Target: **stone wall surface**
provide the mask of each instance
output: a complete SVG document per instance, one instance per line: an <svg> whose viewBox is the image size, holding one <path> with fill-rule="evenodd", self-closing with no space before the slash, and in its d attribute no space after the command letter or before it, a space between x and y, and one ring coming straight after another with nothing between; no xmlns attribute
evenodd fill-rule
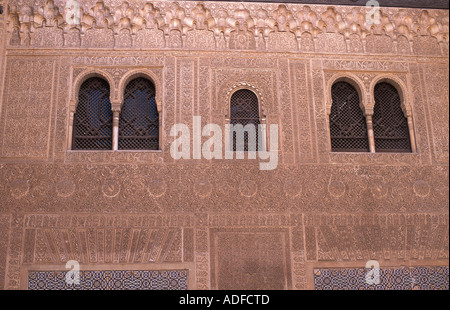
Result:
<svg viewBox="0 0 450 310"><path fill-rule="evenodd" d="M5 9L0 22L0 289L26 289L28 271L63 270L68 260L77 260L86 270L173 270L189 270L189 289L313 289L315 268L364 268L367 260L377 259L383 267L448 266L449 256L449 15L447 10L381 8L381 24L367 25L366 8L312 5L253 3L96 0L81 1L80 24L68 23L64 1L0 0ZM144 72L155 83L157 100L161 110L161 151L70 151L70 133L80 84L94 73L102 76L110 83L112 104L121 103L125 78ZM373 153L331 153L329 134L330 85L344 76L359 86L363 108L373 108L373 89L376 81L389 80L401 91L404 111L413 118L415 152L403 154ZM194 128L194 116L202 116L202 125L213 123L224 127L229 117L230 93L245 86L257 93L265 123L279 126L279 161L276 170L261 172L258 160L195 159L175 161L170 154L172 125L179 122Z"/></svg>

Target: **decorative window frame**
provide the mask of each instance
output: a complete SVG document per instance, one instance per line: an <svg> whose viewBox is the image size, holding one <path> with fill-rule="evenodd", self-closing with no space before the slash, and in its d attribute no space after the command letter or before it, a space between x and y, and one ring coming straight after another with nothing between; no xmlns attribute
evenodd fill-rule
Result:
<svg viewBox="0 0 450 310"><path fill-rule="evenodd" d="M346 82L353 86L357 91L359 96L360 102L360 107L365 115L372 110L373 112L373 106L370 105L367 99L368 97L366 92L366 88L362 80L355 75L351 73L337 73L328 80L326 88L327 89L326 98L326 105L327 115L330 116L333 102L332 97L332 87L335 83L340 82Z"/></svg>
<svg viewBox="0 0 450 310"><path fill-rule="evenodd" d="M71 90L70 111L75 112L78 105L79 97L79 92L81 87L84 82L90 78L94 77L98 77L103 79L107 81L110 87L110 98L111 104L114 98L113 94L115 93L115 84L113 78L106 72L100 69L92 69L82 73L78 76L76 78L73 83L72 92Z"/></svg>
<svg viewBox="0 0 450 310"><path fill-rule="evenodd" d="M159 150L122 150L119 152L161 152L161 147L163 144L163 133L162 135L163 121L162 94L163 92L161 81L155 73L147 69L134 69L129 71L121 77L120 81L116 84L111 75L107 72L99 68L92 68L82 73L76 77L72 84L72 87L69 108L70 117L69 117L68 148L67 146L68 151L72 151L73 129L74 117L79 99L79 92L82 84L88 79L92 77L98 77L107 81L110 87L110 99L113 116L113 147L111 151L118 152L119 124L120 113L124 102L124 95L125 89L129 82L136 78L141 77L148 79L155 85L155 99L159 116ZM107 151L98 151L82 150L78 152L109 152Z"/></svg>
<svg viewBox="0 0 450 310"><path fill-rule="evenodd" d="M258 102L260 125L265 126L265 130L262 131L263 150L266 151L269 144L269 138L266 117L265 110L264 97L262 93L259 88L252 84L247 82L240 82L233 85L233 87L229 89L226 96L225 123L230 125L231 119L231 98L237 91L242 90L248 90L252 92L256 95Z"/></svg>
<svg viewBox="0 0 450 310"><path fill-rule="evenodd" d="M109 84L110 90L110 100L112 109L114 112L113 103L113 95L115 91L115 85L114 81L110 75L106 72L100 69L93 69L82 73L74 80L72 89L71 93L71 97L69 107L69 118L68 141L68 145L67 149L72 152L73 133L74 115L76 111L79 101L79 95L80 89L83 83L89 79L95 77L101 78L105 80Z"/></svg>
<svg viewBox="0 0 450 310"><path fill-rule="evenodd" d="M411 92L409 92L406 84L398 77L392 74L382 74L376 76L371 82L369 88L370 94L372 94L371 99L372 100L371 105L375 106L375 99L373 95L374 94L375 86L381 82L385 82L390 84L396 88L400 96L401 103L401 107L406 117L412 115L412 107L411 103L412 101Z"/></svg>
<svg viewBox="0 0 450 310"><path fill-rule="evenodd" d="M154 84L155 88L155 99L157 106L158 113L162 113L162 87L158 77L152 71L143 69L135 69L137 70L132 70L126 73L121 79L118 86L117 101L120 102L120 108L122 108L124 99L124 93L127 86L131 81L135 79L140 77L148 79Z"/></svg>
<svg viewBox="0 0 450 310"><path fill-rule="evenodd" d="M162 87L160 82L158 78L152 71L143 69L135 69L137 70L132 70L126 73L121 79L118 86L117 101L115 101L115 105L118 110L118 121L119 119L119 115L124 103L124 98L125 90L129 83L133 80L141 77L147 79L152 82L155 88L155 100L156 102L159 120L158 122L159 126L158 131L159 136L158 138L159 150L147 150L144 152L160 152L162 148L161 147L163 144L163 118L162 99L161 101L162 93ZM113 149L116 151L118 150L118 127L119 125L117 120L117 149Z"/></svg>
<svg viewBox="0 0 450 310"><path fill-rule="evenodd" d="M411 146L412 153L417 153L417 148L415 136L415 130L413 117L412 104L412 91L408 91L408 87L400 78L393 74L382 74L376 76L371 82L369 88L371 96L371 104L374 108L375 104L375 98L374 93L376 85L380 83L385 82L395 87L400 97L401 103L401 107L404 115L407 119L409 131Z"/></svg>
<svg viewBox="0 0 450 310"><path fill-rule="evenodd" d="M340 82L346 82L353 86L358 93L359 98L360 102L360 107L366 119L368 134L369 144L371 153L375 153L375 144L372 145L371 140L371 134L373 138L373 128L371 115L373 115L373 107L369 103L365 85L357 76L351 73L345 72L347 73L338 73L331 77L328 81L326 87L327 91L326 96L327 125L328 139L328 151L332 153L331 133L330 128L330 123L329 119L333 103L332 96L332 88L335 83ZM352 154L368 154L366 153L352 152Z"/></svg>
<svg viewBox="0 0 450 310"><path fill-rule="evenodd" d="M396 88L400 96L402 110L408 122L412 153L417 153L416 140L412 109L412 92L408 90L408 86L397 76L391 73L385 73L376 75L370 82L368 88L358 76L350 72L344 72L333 75L326 83L326 102L328 141L328 150L332 153L331 139L329 119L333 102L332 99L332 86L337 82L343 81L348 83L355 87L360 98L360 106L366 119L370 150L370 154L376 153L373 126L373 117L375 104L374 91L376 85L381 82L387 82Z"/></svg>

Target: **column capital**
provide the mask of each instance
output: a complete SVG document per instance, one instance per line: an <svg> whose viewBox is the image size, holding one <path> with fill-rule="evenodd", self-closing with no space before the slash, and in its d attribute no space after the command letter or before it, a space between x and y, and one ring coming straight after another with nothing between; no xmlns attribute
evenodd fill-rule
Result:
<svg viewBox="0 0 450 310"><path fill-rule="evenodd" d="M119 112L120 114L122 105L120 101L114 101L116 102L111 102L111 108L112 112Z"/></svg>
<svg viewBox="0 0 450 310"><path fill-rule="evenodd" d="M364 110L364 112L365 117L369 117L368 116L372 117L374 114L374 107L372 106L365 106L363 112Z"/></svg>
<svg viewBox="0 0 450 310"><path fill-rule="evenodd" d="M332 101L326 101L325 106L326 104L326 110L327 116L330 116L331 114L332 105Z"/></svg>
<svg viewBox="0 0 450 310"><path fill-rule="evenodd" d="M69 103L70 111L71 113L75 113L76 111L76 101L74 100L70 100L70 105Z"/></svg>

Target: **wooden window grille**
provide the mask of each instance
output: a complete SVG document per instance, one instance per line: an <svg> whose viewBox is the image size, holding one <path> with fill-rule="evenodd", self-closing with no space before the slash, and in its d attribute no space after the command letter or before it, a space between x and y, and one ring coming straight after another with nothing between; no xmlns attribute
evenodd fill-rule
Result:
<svg viewBox="0 0 450 310"><path fill-rule="evenodd" d="M93 77L85 81L81 86L79 92L79 99L77 108L74 116L73 137L72 150L112 150L112 138L113 116L110 100L110 88L108 83L101 78Z"/></svg>
<svg viewBox="0 0 450 310"><path fill-rule="evenodd" d="M360 105L360 99L357 90L349 83L341 81L336 83L332 86L332 105L330 117L330 129L332 152L369 152L370 150L366 120Z"/></svg>
<svg viewBox="0 0 450 310"><path fill-rule="evenodd" d="M376 85L374 92L375 103L373 119L374 130L375 148L377 152L412 152L411 143L409 132L408 121L403 112L401 106L401 101L400 96L396 88L390 84L385 82L383 82Z"/></svg>
<svg viewBox="0 0 450 310"><path fill-rule="evenodd" d="M247 89L237 90L231 97L231 102L230 125L237 125L239 124L245 127L245 126L249 125L254 126L256 135L256 139L255 144L256 150L249 149L249 136L248 132L244 132L244 151L258 151L259 145L261 145L260 137L262 138L259 132L260 117L259 114L259 106L258 99L255 93ZM237 136L235 132L234 132L232 137L233 141L233 151L237 151Z"/></svg>
<svg viewBox="0 0 450 310"><path fill-rule="evenodd" d="M119 150L159 150L159 115L155 98L155 86L149 79L139 77L133 80L127 85L124 95L124 103L121 112L119 122Z"/></svg>

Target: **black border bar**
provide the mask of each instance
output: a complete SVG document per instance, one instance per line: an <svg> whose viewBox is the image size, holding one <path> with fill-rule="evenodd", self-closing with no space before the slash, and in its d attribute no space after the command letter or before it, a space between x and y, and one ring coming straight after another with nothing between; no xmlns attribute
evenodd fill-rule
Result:
<svg viewBox="0 0 450 310"><path fill-rule="evenodd" d="M449 9L449 0L377 0L381 7L413 8L424 9ZM245 1L237 0L212 0L210 1L223 2L242 2L277 3L281 4L286 3L317 5L331 5L354 6L365 6L369 0L269 0L271 1L263 0L243 0ZM200 1L202 0L188 0L186 1L203 2L208 2L208 0Z"/></svg>

